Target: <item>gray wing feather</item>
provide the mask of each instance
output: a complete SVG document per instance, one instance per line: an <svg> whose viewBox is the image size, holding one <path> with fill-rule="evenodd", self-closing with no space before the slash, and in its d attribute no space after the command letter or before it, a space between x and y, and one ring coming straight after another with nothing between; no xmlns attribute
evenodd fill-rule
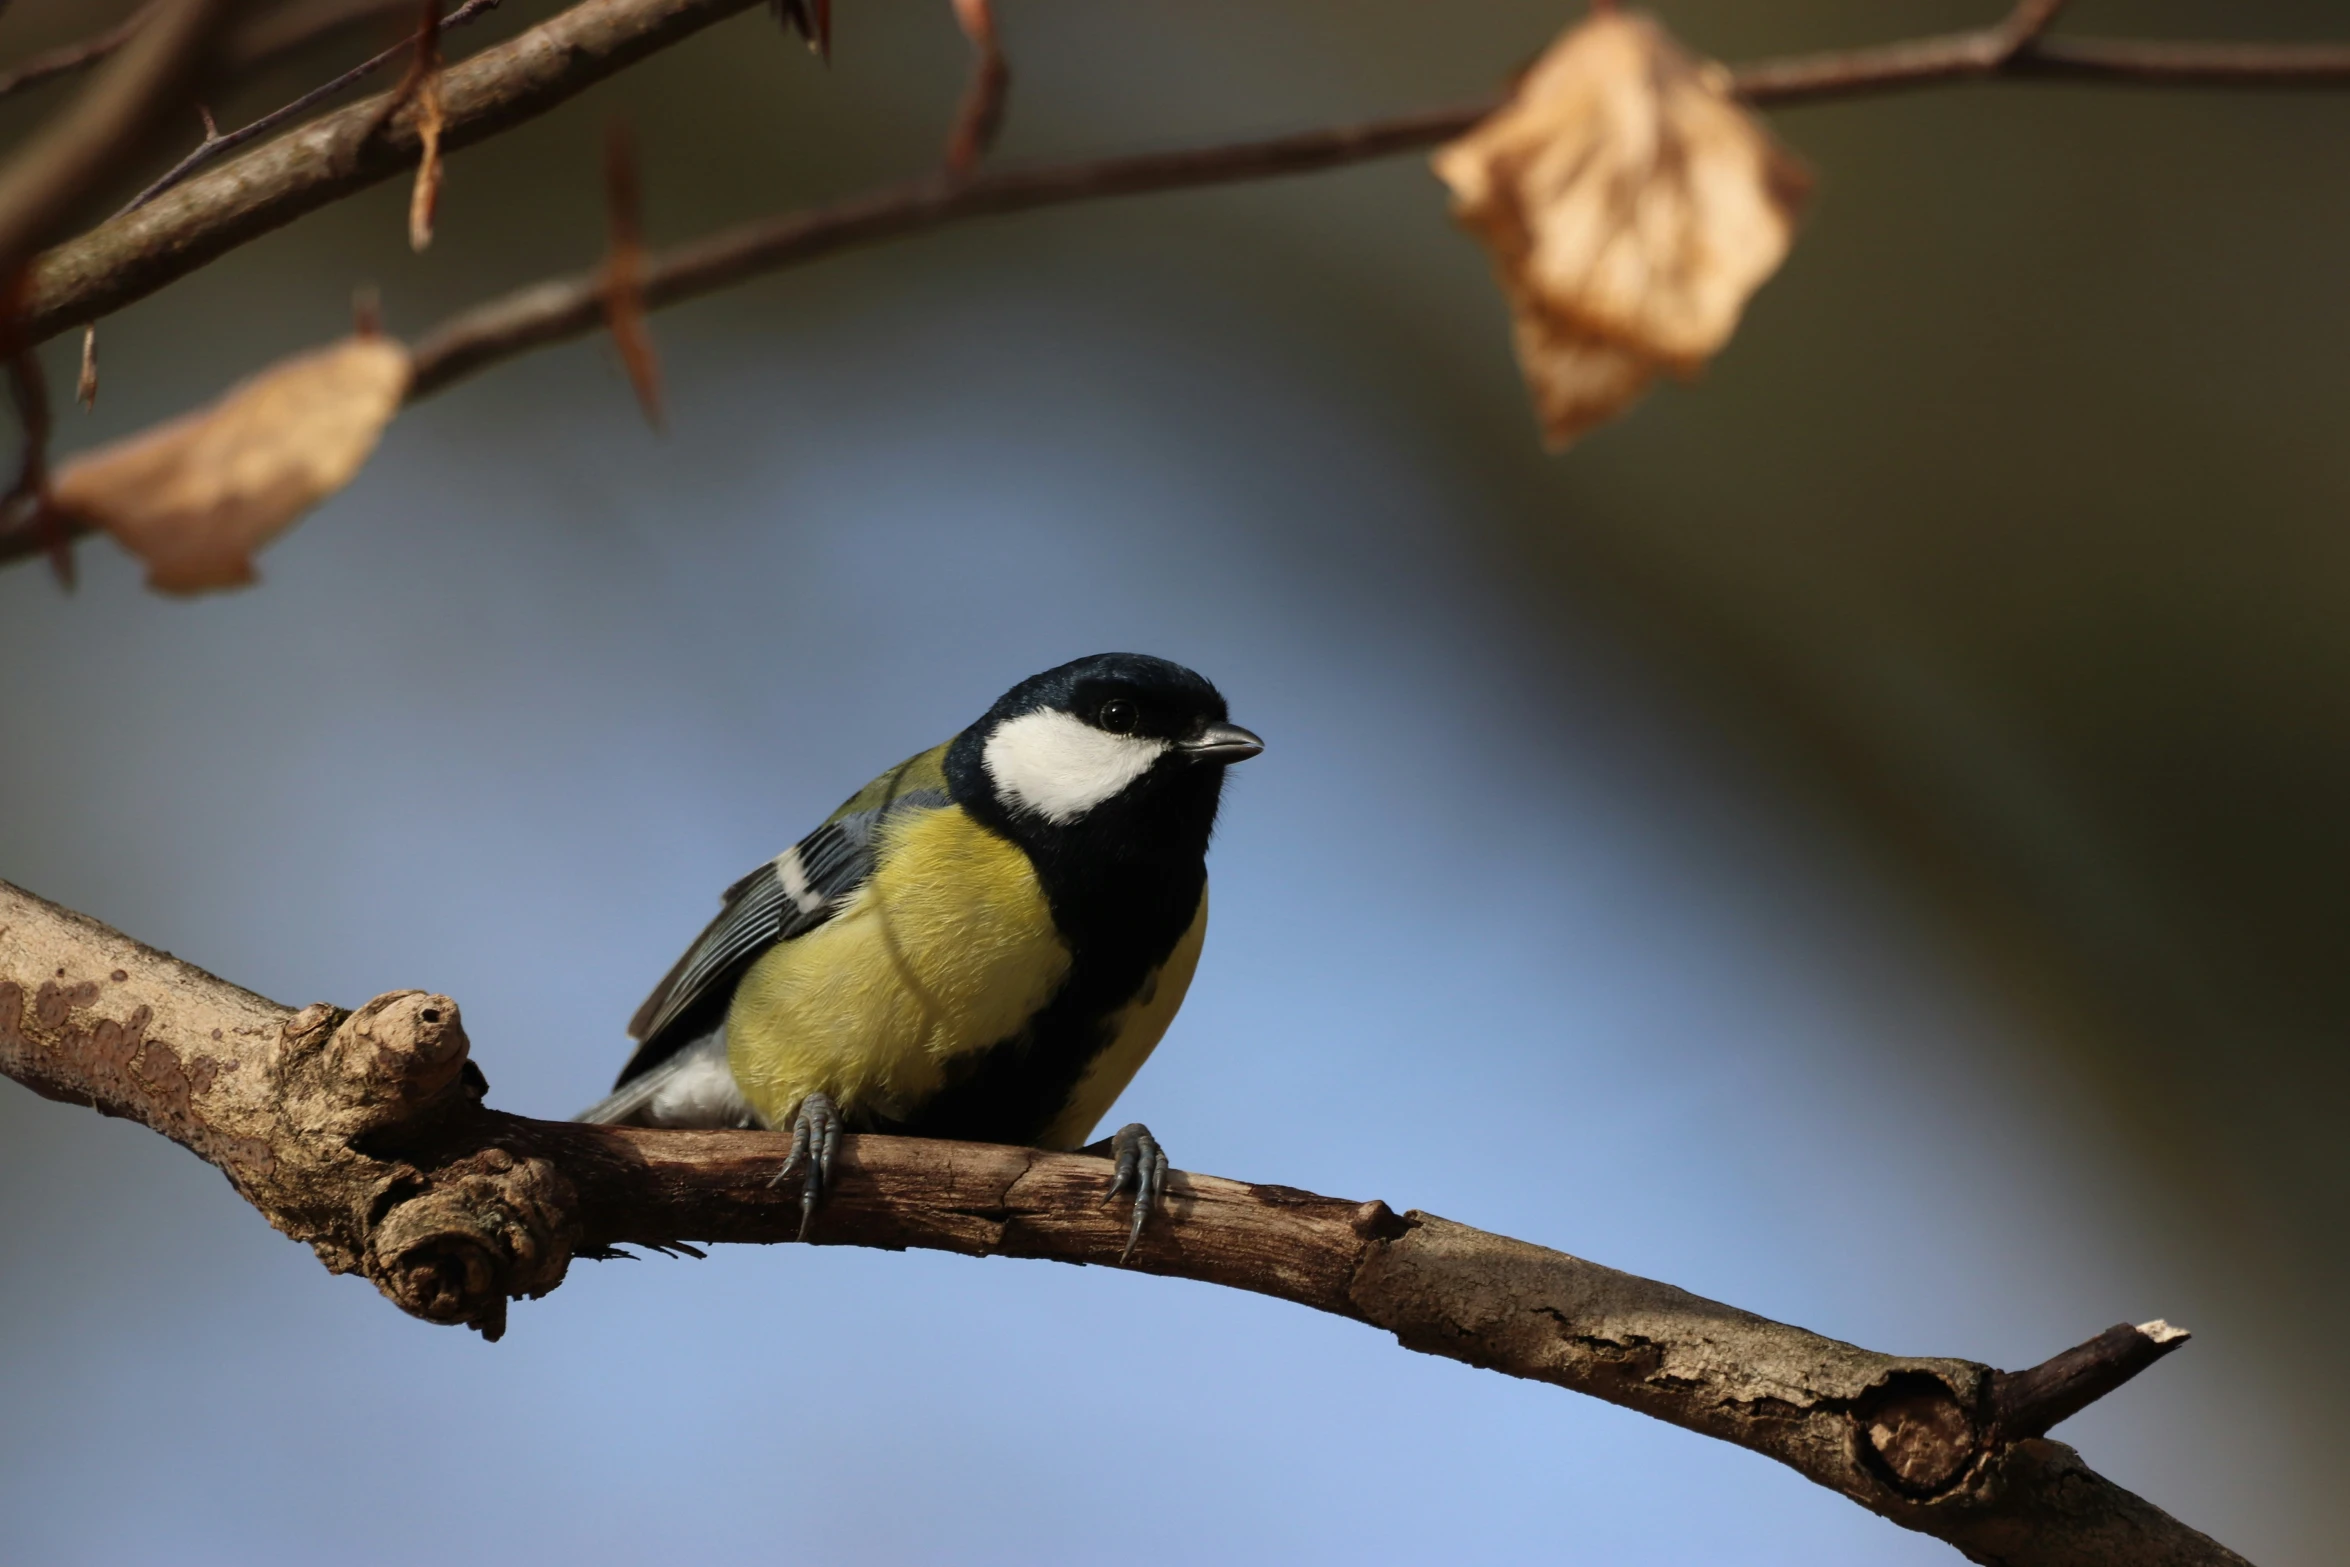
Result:
<svg viewBox="0 0 2350 1567"><path fill-rule="evenodd" d="M624 1085L687 1043L665 1037L680 1020L703 1021L696 1015L726 995L757 956L778 942L792 939L825 923L872 874L878 829L884 818L906 809L937 809L950 803L944 793L915 789L897 797L881 808L834 818L778 857L741 878L725 892L722 910L635 1014L627 1032L642 1044L619 1080Z"/></svg>

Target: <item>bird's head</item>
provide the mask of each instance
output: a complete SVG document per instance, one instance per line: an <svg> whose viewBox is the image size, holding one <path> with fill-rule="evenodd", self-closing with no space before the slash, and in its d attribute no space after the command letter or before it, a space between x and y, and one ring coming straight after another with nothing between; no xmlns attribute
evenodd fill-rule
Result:
<svg viewBox="0 0 2350 1567"><path fill-rule="evenodd" d="M1196 837L1201 849L1212 821L1224 768L1263 750L1259 737L1227 721L1227 704L1211 683L1186 667L1146 655L1113 653L1083 658L1036 675L1009 690L954 746L948 766L959 796L970 806L1023 834L1079 827L1116 828L1120 837Z"/></svg>

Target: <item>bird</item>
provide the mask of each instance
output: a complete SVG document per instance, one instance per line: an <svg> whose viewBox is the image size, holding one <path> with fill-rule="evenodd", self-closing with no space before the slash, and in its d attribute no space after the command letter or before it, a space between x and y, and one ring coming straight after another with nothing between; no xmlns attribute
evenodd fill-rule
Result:
<svg viewBox="0 0 2350 1567"><path fill-rule="evenodd" d="M610 1124L789 1129L792 1141L775 1183L800 1176L801 1239L807 1238L844 1129L1079 1150L1160 1040L1184 999L1202 951L1207 917L1206 857L1228 766L1261 754L1263 740L1229 721L1226 700L1206 678L1165 658L1104 652L1023 679L959 734L877 776L809 834L726 889L720 911L636 1012L627 1031L637 1045L609 1095L577 1119ZM1134 1205L1122 1262L1130 1258L1164 1190L1168 1158L1146 1125L1132 1122L1108 1140L1113 1169L1105 1205L1131 1191Z"/></svg>

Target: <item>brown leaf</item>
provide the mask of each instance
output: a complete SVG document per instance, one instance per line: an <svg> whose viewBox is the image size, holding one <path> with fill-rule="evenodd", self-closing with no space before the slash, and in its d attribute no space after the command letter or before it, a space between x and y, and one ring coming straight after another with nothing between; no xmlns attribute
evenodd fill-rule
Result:
<svg viewBox="0 0 2350 1567"><path fill-rule="evenodd" d="M1690 57L1648 16L1606 10L1570 29L1529 69L1509 103L1435 155L1434 169L1453 191L1456 215L1490 250L1516 318L1516 344L1550 444L1559 449L1634 401L1659 370L1691 375L1729 340L1748 298L1785 258L1810 181L1807 172L1733 96L1723 67Z"/></svg>
<svg viewBox="0 0 2350 1567"><path fill-rule="evenodd" d="M644 414L656 432L663 428L660 370L643 304L643 280L647 265L642 226L641 186L631 137L624 123L615 122L608 133L605 172L610 246L604 276L603 302L607 323Z"/></svg>
<svg viewBox="0 0 2350 1567"><path fill-rule="evenodd" d="M278 363L237 387L211 406L73 459L54 476L51 495L58 509L108 531L147 563L149 586L183 594L241 585L255 579L250 554L356 475L401 401L409 376L409 353L394 339L358 336Z"/></svg>
<svg viewBox="0 0 2350 1567"><path fill-rule="evenodd" d="M443 173L440 145L445 121L439 78L437 74L419 89L418 130L421 146L420 161L412 192L409 216L409 237L412 249L421 254L432 242Z"/></svg>
<svg viewBox="0 0 2350 1567"><path fill-rule="evenodd" d="M994 142L1001 128L1010 80L1008 63L1001 50L991 0L952 0L957 21L973 49L973 67L947 143L945 165L950 178L970 178Z"/></svg>
<svg viewBox="0 0 2350 1567"><path fill-rule="evenodd" d="M394 101L413 99L421 154L409 209L409 237L413 251L421 253L431 245L442 180L441 142L445 127L440 40L440 0L424 0L409 72L395 92Z"/></svg>

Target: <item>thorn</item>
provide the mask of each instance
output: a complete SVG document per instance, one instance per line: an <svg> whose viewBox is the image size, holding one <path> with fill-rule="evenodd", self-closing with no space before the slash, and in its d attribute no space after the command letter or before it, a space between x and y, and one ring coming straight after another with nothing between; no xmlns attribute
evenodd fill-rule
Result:
<svg viewBox="0 0 2350 1567"><path fill-rule="evenodd" d="M78 400L86 413L93 410L99 387L96 330L93 322L85 325L76 394Z"/></svg>

